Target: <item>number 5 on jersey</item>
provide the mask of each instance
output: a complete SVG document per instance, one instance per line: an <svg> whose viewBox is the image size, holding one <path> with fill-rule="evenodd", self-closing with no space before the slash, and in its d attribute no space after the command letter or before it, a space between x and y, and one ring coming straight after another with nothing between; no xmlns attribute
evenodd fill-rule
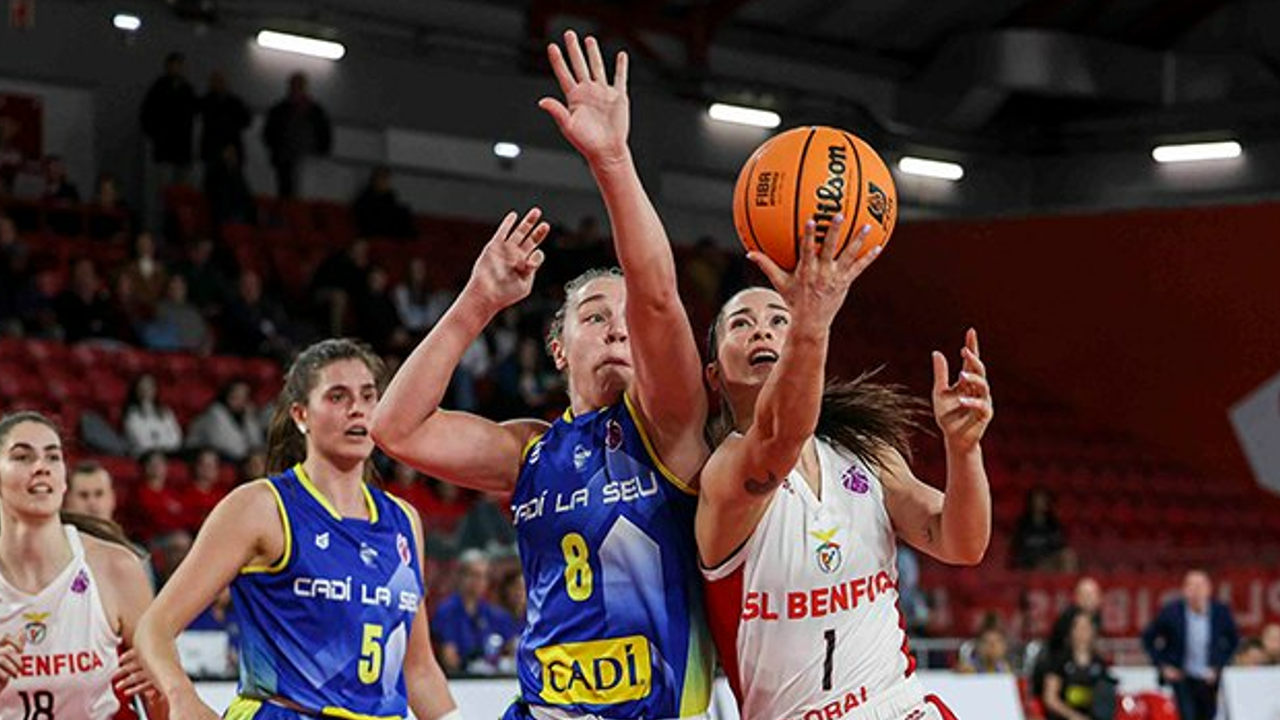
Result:
<svg viewBox="0 0 1280 720"><path fill-rule="evenodd" d="M358 675L360 682L366 685L371 685L377 683L381 676L383 657L383 649L381 643L383 636L383 629L381 625L375 624L364 624L360 658L358 664Z"/></svg>
<svg viewBox="0 0 1280 720"><path fill-rule="evenodd" d="M572 600L579 602L587 600L591 596L593 589L593 575L589 560L589 551L584 537L578 533L568 533L562 539L561 545L566 564L565 577L567 593Z"/></svg>

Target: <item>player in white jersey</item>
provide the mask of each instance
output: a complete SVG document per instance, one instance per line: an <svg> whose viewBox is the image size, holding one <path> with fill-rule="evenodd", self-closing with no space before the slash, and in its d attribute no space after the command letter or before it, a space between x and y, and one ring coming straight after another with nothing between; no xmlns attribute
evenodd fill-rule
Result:
<svg viewBox="0 0 1280 720"><path fill-rule="evenodd" d="M167 717L166 709L130 652L121 659L120 646L130 646L135 625L151 598L151 587L137 556L121 544L124 538L112 524L84 520L86 529L114 539L112 543L64 523L59 512L66 489L66 469L59 435L51 421L36 412L18 412L0 420L0 680L0 720L104 720L114 717L120 707L112 682L120 683L131 695L145 690L148 715L155 720Z"/></svg>
<svg viewBox="0 0 1280 720"><path fill-rule="evenodd" d="M833 244L815 241L812 221L805 231L805 253L794 272L784 272L761 254L750 254L779 292L760 288L740 292L725 305L714 323L707 376L725 402L732 428L704 468L696 532L707 585L708 618L744 720L946 720L954 716L936 696L926 696L917 679L897 601L896 537L945 562L974 565L984 554L990 535L990 497L979 443L993 412L975 332L968 332L959 382L950 384L945 356L934 352L933 406L947 449L948 473L946 495L915 478L904 458L915 402L886 386L859 380L823 387L830 328L852 282L875 256L854 260L867 228L840 258L833 257ZM834 222L827 236L840 234Z"/></svg>

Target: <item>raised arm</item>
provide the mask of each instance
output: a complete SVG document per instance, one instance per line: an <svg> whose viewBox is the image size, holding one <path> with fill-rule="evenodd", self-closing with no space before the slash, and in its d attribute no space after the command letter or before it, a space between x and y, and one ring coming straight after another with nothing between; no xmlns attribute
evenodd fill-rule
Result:
<svg viewBox="0 0 1280 720"><path fill-rule="evenodd" d="M535 207L517 223L517 214L509 212L479 255L467 285L450 308L404 363L381 398L373 415L373 436L381 448L394 458L447 482L488 491L509 492L515 484L525 443L546 425L534 420L499 423L468 413L441 409L440 405L451 378L467 348L500 311L526 297L532 288L535 273L544 258L538 246L550 230Z"/></svg>
<svg viewBox="0 0 1280 720"><path fill-rule="evenodd" d="M980 442L994 414L994 410L985 367L980 357L976 330L969 329L962 352L962 369L956 383L950 383L947 361L941 352L933 352L934 383L933 402L935 417L944 437L947 473L945 494L916 478L903 458L895 451L888 450L881 455L886 508L899 535L916 548L944 562L967 565L977 564L985 554L991 535L991 498Z"/></svg>
<svg viewBox="0 0 1280 720"><path fill-rule="evenodd" d="M696 533L703 562L714 566L751 534L777 487L796 464L804 445L815 431L819 415L831 323L842 306L852 281L878 256L878 249L857 258L870 227L862 228L851 247L838 258L833 257L835 244L815 241L815 224L811 221L805 226L801 257L794 272L789 275L763 254L751 253L747 256L758 264L786 302L791 314L781 356L758 393L751 425L743 435L730 435L715 451L703 470ZM828 237L838 237L844 219L837 216ZM734 332L735 318L726 318L727 333ZM762 316L753 320L761 325L770 319Z"/></svg>
<svg viewBox="0 0 1280 720"><path fill-rule="evenodd" d="M545 97L538 104L554 118L564 136L585 157L600 189L611 223L615 249L623 270L627 294L626 317L636 377L630 393L651 430L662 461L683 478L693 478L707 455L701 432L708 411L697 344L679 296L674 258L664 227L641 182L628 143L630 112L627 85L628 56L621 51L616 58L612 84L597 40L589 35L581 45L573 30L564 34L564 52L558 45L549 45L548 56L565 101Z"/></svg>
<svg viewBox="0 0 1280 720"><path fill-rule="evenodd" d="M241 569L248 566L268 567L283 559L286 550L283 525L272 489L263 481L239 487L218 504L206 520L189 553L138 623L134 643L144 665L168 701L172 716L186 720L213 720L218 716L200 700L194 686L182 668L174 640L233 580Z"/></svg>

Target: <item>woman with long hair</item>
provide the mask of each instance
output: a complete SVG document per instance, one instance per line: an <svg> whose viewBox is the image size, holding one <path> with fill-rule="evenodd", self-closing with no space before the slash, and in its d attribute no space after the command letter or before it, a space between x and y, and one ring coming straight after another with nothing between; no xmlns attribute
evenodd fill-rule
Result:
<svg viewBox="0 0 1280 720"><path fill-rule="evenodd" d="M857 708L874 718L952 718L950 709L920 688L897 601L896 545L899 538L945 563L975 564L983 557L990 535L990 496L979 443L993 412L975 332L966 337L960 381L951 384L945 356L934 352L933 408L947 451L946 493L917 479L907 461L907 442L915 423L917 404L892 387L872 382L867 374L851 382L826 384L825 371L832 324L853 281L875 257L875 251L856 259L869 227L863 227L848 250L836 258L834 244L817 239L813 220L806 225L796 270L786 273L760 252L750 254L777 290L752 287L726 302L713 324L706 377L724 400L729 428L703 469L696 533L708 589L708 617L725 669L745 718L802 718L839 708L846 715ZM844 218L835 218L826 237L839 237Z"/></svg>
<svg viewBox="0 0 1280 720"><path fill-rule="evenodd" d="M46 417L36 412L17 412L0 420L0 720L103 720L114 717L121 705L112 683L118 681L128 696L142 693L150 718L163 720L168 715L162 699L152 691L131 650L120 656L120 649L132 646L138 621L152 598L151 587L139 559L115 523L85 516L61 515L59 510L67 490L65 455L57 427Z"/></svg>
<svg viewBox="0 0 1280 720"><path fill-rule="evenodd" d="M138 649L179 718L215 718L181 668L173 639L228 586L239 615L241 636L239 694L225 714L227 718L269 720L315 716L346 718L405 718L410 708L420 720L456 718L456 708L431 649L424 591L421 519L408 505L372 485L370 417L383 383L383 363L366 345L344 339L322 340L303 351L291 365L268 432L268 477L240 486L221 501L207 518L191 550L141 622Z"/></svg>

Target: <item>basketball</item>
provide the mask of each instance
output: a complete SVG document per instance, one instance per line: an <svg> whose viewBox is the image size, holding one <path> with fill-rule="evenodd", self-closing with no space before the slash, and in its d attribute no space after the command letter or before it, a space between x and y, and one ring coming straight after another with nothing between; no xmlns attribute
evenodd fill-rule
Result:
<svg viewBox="0 0 1280 720"><path fill-rule="evenodd" d="M824 243L833 217L842 212L847 220L839 238L835 238L837 257L862 226L869 223L871 230L860 254L887 243L896 223L897 201L893 179L884 161L865 141L847 131L823 126L792 128L764 142L748 159L738 177L734 194L734 218L736 230L746 249L766 253L780 268L794 269L805 223L812 218L816 224L816 238Z"/></svg>

